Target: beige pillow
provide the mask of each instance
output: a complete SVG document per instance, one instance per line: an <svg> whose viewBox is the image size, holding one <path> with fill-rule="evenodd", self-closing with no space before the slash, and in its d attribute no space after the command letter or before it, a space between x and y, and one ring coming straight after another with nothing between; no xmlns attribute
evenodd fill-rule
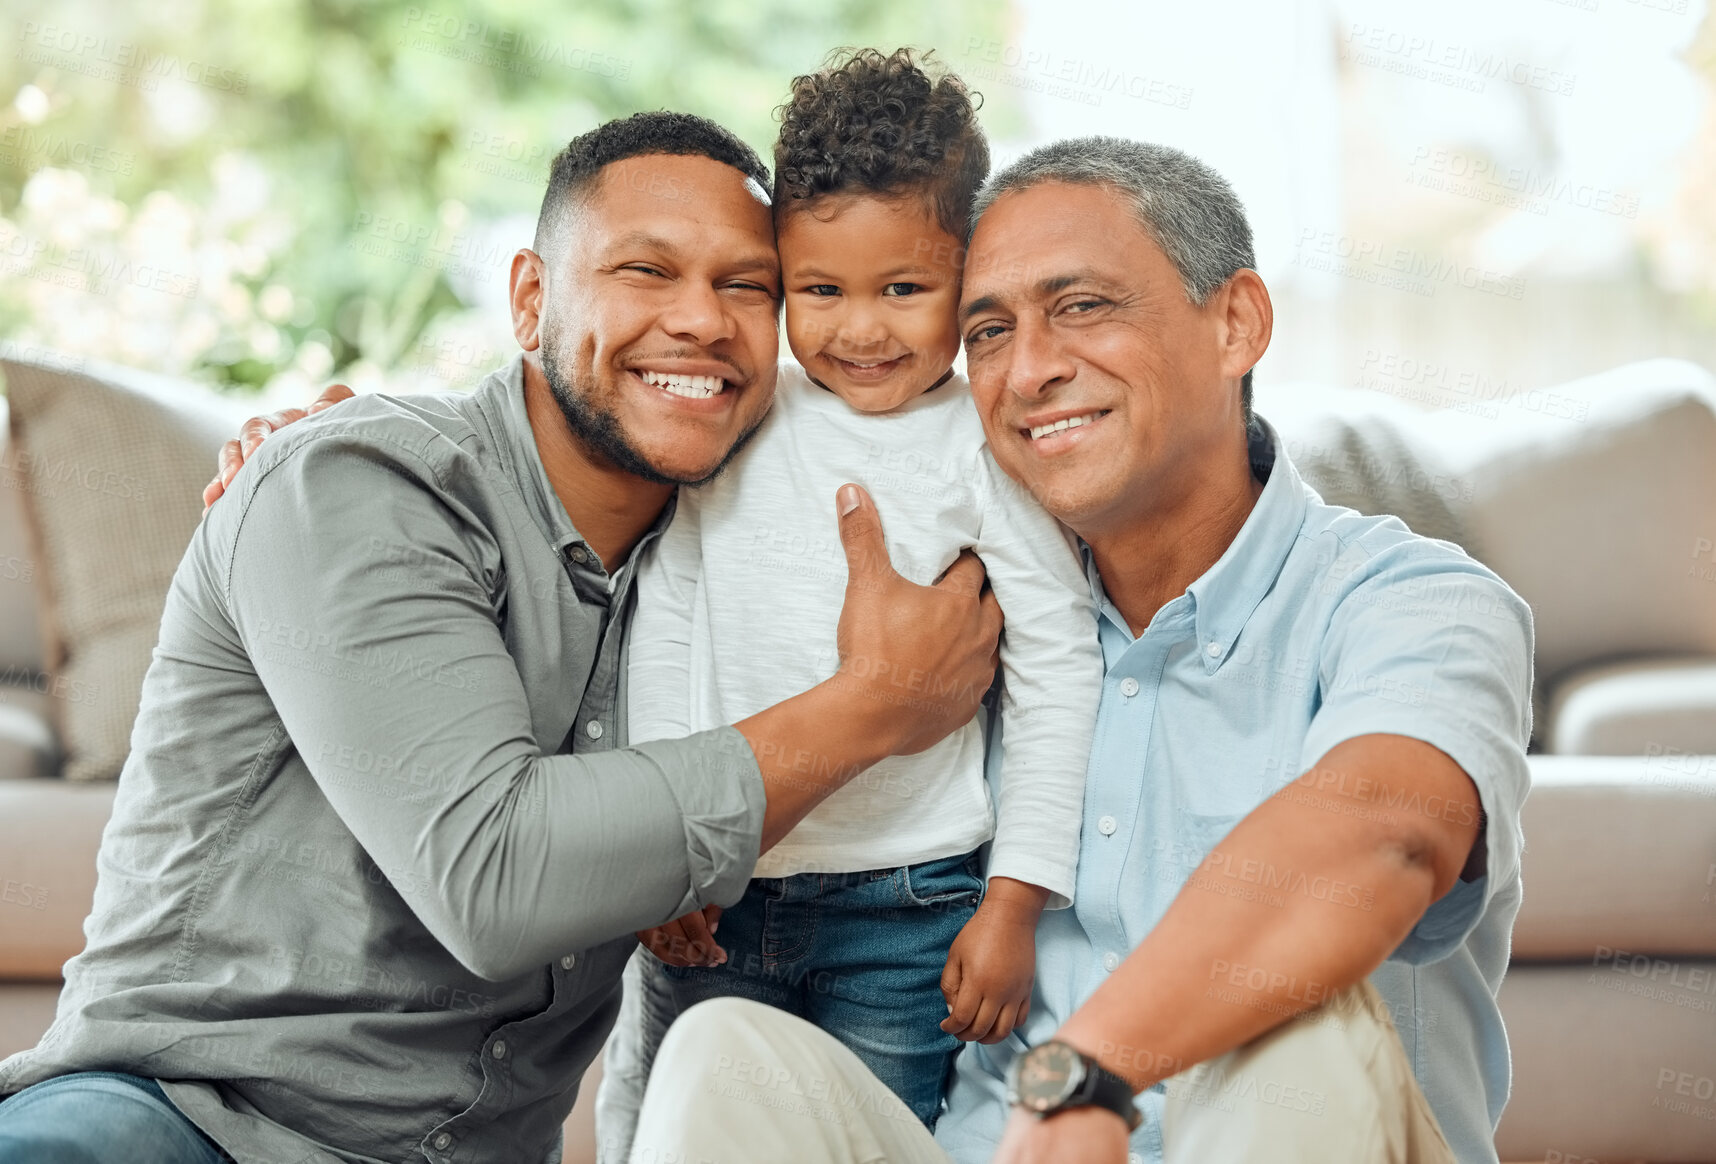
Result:
<svg viewBox="0 0 1716 1164"><path fill-rule="evenodd" d="M1550 389L1513 393L1482 415L1450 410L1427 412L1376 392L1291 385L1259 387L1257 410L1276 425L1294 462L1329 499L1368 512L1395 512L1419 532L1456 541L1499 574L1532 606L1536 625L1538 682L1551 687L1580 666L1633 654L1716 653L1716 489L1716 379L1688 361L1662 359L1636 363Z"/></svg>
<svg viewBox="0 0 1716 1164"><path fill-rule="evenodd" d="M0 483L22 492L34 531L48 637L46 690L62 743L65 778L82 781L116 779L126 757L143 675L149 664L169 583L201 514L200 492L211 476L218 448L242 420L242 405L225 403L201 388L51 354L44 358L0 358L10 412L12 443L0 467Z"/></svg>

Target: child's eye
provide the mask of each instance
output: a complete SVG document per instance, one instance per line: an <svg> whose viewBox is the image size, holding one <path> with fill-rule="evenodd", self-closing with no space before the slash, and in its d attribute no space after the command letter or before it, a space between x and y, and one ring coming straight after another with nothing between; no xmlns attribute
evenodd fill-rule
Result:
<svg viewBox="0 0 1716 1164"><path fill-rule="evenodd" d="M909 296L921 290L920 285L908 282L896 282L888 285L885 291L887 295L899 297Z"/></svg>
<svg viewBox="0 0 1716 1164"><path fill-rule="evenodd" d="M830 284L816 284L805 288L810 295L821 297L831 297L840 294L838 286Z"/></svg>

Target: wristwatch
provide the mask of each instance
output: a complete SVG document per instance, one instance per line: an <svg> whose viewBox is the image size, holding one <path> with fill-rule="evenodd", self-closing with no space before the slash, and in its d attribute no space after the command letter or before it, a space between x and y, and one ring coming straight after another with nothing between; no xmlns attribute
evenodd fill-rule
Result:
<svg viewBox="0 0 1716 1164"><path fill-rule="evenodd" d="M1007 1097L1009 1102L1043 1118L1073 1107L1096 1106L1112 1111L1126 1120L1129 1130L1135 1130L1142 1122L1141 1114L1133 1102L1133 1089L1126 1080L1102 1068L1096 1060L1061 1040L1050 1040L1028 1050L1014 1059L1007 1072Z"/></svg>

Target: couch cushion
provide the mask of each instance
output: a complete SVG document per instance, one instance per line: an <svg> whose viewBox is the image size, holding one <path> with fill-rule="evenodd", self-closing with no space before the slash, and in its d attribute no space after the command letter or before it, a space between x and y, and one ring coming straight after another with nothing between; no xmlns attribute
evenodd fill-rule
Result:
<svg viewBox="0 0 1716 1164"><path fill-rule="evenodd" d="M103 829L111 813L115 789L112 784L78 785L54 779L0 781L0 980L58 980L61 966L84 947L82 923L90 911L96 879L96 857Z"/></svg>
<svg viewBox="0 0 1716 1164"><path fill-rule="evenodd" d="M1548 719L1540 734L1548 751L1559 754L1600 755L1639 755L1668 757L1716 756L1716 657L1639 660L1579 671L1557 686L1551 696Z"/></svg>
<svg viewBox="0 0 1716 1164"><path fill-rule="evenodd" d="M1513 1064L1513 1087L1495 1139L1502 1159L1594 1164L1603 1161L1695 1162L1716 1159L1716 1106L1710 1099L1716 1067L1716 962L1683 961L1665 964L1659 960L1648 972L1631 965L1514 966L1505 977L1498 995ZM1671 965L1652 982L1649 974Z"/></svg>
<svg viewBox="0 0 1716 1164"><path fill-rule="evenodd" d="M1640 952L1658 956L1716 956L1716 755L1603 757L1530 756L1532 788L1524 808L1523 901L1513 933L1513 959L1573 959L1588 963L1601 952Z"/></svg>
<svg viewBox="0 0 1716 1164"><path fill-rule="evenodd" d="M13 471L22 483L38 544L47 592L54 690L80 695L53 700L68 780L112 779L124 763L142 681L155 642L167 587L201 513L200 491L210 477L219 445L236 429L240 409L187 385L93 364L78 372L57 364L0 359L10 405Z"/></svg>
<svg viewBox="0 0 1716 1164"><path fill-rule="evenodd" d="M1503 577L1532 607L1536 624L1538 678L1548 684L1578 666L1627 654L1716 650L1716 378L1688 361L1653 359L1548 390L1514 393L1481 411L1425 411L1378 392L1285 385L1258 388L1258 410L1278 427L1289 453L1315 487L1364 512L1396 512L1419 532L1456 541Z"/></svg>
<svg viewBox="0 0 1716 1164"><path fill-rule="evenodd" d="M0 780L41 778L56 775L59 769L59 748L51 725L50 704L52 697L51 679L38 673L36 681L29 685L0 685Z"/></svg>
<svg viewBox="0 0 1716 1164"><path fill-rule="evenodd" d="M17 460L5 429L5 401L0 399L0 684L27 684L44 669L43 629L39 615L40 572L36 560L38 550L29 529L23 495L28 481L17 469Z"/></svg>

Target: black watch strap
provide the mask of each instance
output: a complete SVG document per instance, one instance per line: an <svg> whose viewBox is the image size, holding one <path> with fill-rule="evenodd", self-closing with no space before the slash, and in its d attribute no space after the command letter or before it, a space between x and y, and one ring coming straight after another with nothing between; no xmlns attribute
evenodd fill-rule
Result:
<svg viewBox="0 0 1716 1164"><path fill-rule="evenodd" d="M1103 1068L1092 1057L1084 1056L1089 1078L1085 1090L1084 1101L1091 1106L1101 1107L1114 1112L1126 1121L1129 1130L1136 1130L1142 1122L1142 1116L1135 1104L1131 1085L1123 1078Z"/></svg>

